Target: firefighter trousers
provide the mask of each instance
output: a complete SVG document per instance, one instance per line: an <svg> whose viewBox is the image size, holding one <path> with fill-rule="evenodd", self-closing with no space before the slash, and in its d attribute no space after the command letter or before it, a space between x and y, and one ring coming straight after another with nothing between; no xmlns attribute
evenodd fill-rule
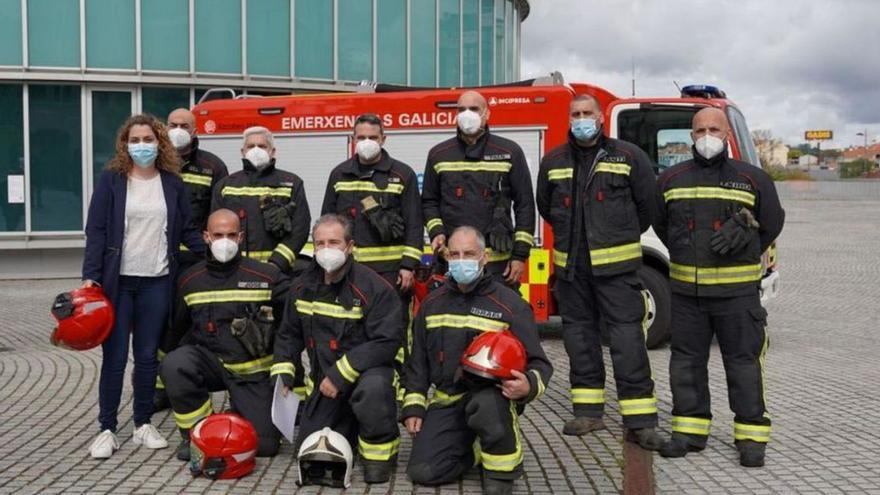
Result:
<svg viewBox="0 0 880 495"><path fill-rule="evenodd" d="M258 456L274 456L278 452L281 435L271 420L271 407L273 396L272 383L269 379L268 371L243 375L235 374L224 368L220 360L215 354L203 347L194 345L184 345L168 354L162 362L160 370L178 427L184 430L189 430L199 421L213 413L211 398L211 392L227 390L232 411L242 416L253 424L259 439Z"/></svg>
<svg viewBox="0 0 880 495"><path fill-rule="evenodd" d="M672 338L670 368L670 379L673 396L672 425L673 435L686 439L688 443L698 447L705 446L710 430L711 420L710 395L707 367L713 335L717 338L726 375L729 405L734 414L734 437L736 441L749 440L765 443L769 441L771 425L770 417L767 411L764 383L764 364L769 342L766 326L767 311L761 306L759 295L730 298L701 298L672 294Z"/></svg>
<svg viewBox="0 0 880 495"><path fill-rule="evenodd" d="M604 414L605 396L605 370L601 340L600 320L604 322L610 339L610 350L620 410L624 425L631 429L657 426L657 411L653 378L646 347L646 295L640 280L635 272L611 276L594 276L588 267L579 267L571 281L558 279L554 289L563 325L564 346L570 362L571 400L575 417L600 417Z"/></svg>
<svg viewBox="0 0 880 495"><path fill-rule="evenodd" d="M436 392L423 420L421 430L414 438L407 473L414 483L425 485L438 485L454 482L473 466L481 463L484 474L488 477L498 479L517 479L522 473L523 448L516 403L505 398L497 387L484 387L458 397L454 396L438 400Z"/></svg>
<svg viewBox="0 0 880 495"><path fill-rule="evenodd" d="M399 450L400 434L397 422L397 405L394 383L394 370L389 366L370 368L362 372L356 382L347 389L343 389L335 399L324 396L319 389L320 381L315 383L315 388L300 407L304 408L300 421L296 444L298 449L303 440L313 432L329 427L347 438L354 451L355 444L362 460L381 462L387 462L395 460Z"/></svg>

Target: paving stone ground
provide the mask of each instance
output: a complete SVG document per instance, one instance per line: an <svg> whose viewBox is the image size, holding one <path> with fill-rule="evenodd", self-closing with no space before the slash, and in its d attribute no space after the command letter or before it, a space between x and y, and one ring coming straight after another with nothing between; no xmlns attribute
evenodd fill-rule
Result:
<svg viewBox="0 0 880 495"><path fill-rule="evenodd" d="M713 349L710 371L715 417L707 450L678 460L653 459L658 493L816 493L880 493L880 428L880 368L877 364L880 273L876 252L880 245L880 201L797 201L785 202L789 220L778 247L783 280L781 296L769 306L771 345L767 361L768 395L774 423L766 468L749 470L739 467L732 441L732 415L728 409L723 370L717 348ZM240 480L215 482L191 478L183 464L172 458L177 440L173 420L166 411L155 415L153 423L171 440L172 449L153 451L133 446L129 379L126 383L120 417L120 450L108 461L91 460L86 450L98 430L96 402L100 351L74 352L50 347L47 338L52 323L47 309L54 294L71 288L76 281L0 281L0 493L242 493L290 493L296 490L292 447L286 443L277 458L260 460L255 474ZM607 429L578 439L561 435L561 423L569 417L567 364L560 339L548 338L544 344L557 369L545 397L522 417L526 453L524 477L516 483L516 493L616 493L622 489L621 427L616 401L608 402ZM439 488L413 487L400 468L389 484L368 487L357 470L350 493L478 493L480 476L473 470L461 483ZM671 404L668 376L668 347L650 352L661 410L660 429L668 435ZM410 443L404 439L399 460L406 465ZM339 490L307 488L302 493L335 493ZM216 395L216 408L223 407L223 394Z"/></svg>

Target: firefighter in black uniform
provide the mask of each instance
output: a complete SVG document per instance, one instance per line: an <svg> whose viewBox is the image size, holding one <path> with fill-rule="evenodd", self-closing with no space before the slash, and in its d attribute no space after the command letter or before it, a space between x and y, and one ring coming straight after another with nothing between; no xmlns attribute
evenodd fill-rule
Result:
<svg viewBox="0 0 880 495"><path fill-rule="evenodd" d="M402 414L405 426L414 439L407 472L415 484L436 485L455 481L477 461L482 464L484 493L511 493L513 482L522 473L523 443L517 417L524 405L537 399L543 394L552 373L552 367L542 349L531 309L517 293L484 272L487 260L484 238L475 227L461 226L452 233L446 253L450 264L450 277L423 302L414 322L414 339L412 353L407 362L404 380L406 392ZM480 384L464 378L459 365L460 358L472 340L483 332L495 332L510 330L524 345L527 357L526 373L514 373L515 379L505 380L501 386ZM429 401L428 392L433 384L434 392Z"/></svg>
<svg viewBox="0 0 880 495"><path fill-rule="evenodd" d="M445 244L447 235L462 224L477 227L487 240L489 262L486 271L511 286L517 287L534 241L535 217L534 198L528 164L520 147L514 142L491 133L487 125L490 114L485 97L474 91L466 91L458 99L457 136L433 147L428 154L422 190L422 206L427 229L435 253ZM511 206L513 210L515 222L511 222Z"/></svg>
<svg viewBox="0 0 880 495"><path fill-rule="evenodd" d="M644 152L630 143L602 136L601 130L604 119L598 101L589 95L578 95L570 104L570 131L568 141L547 153L542 161L538 175L537 203L540 214L553 227L554 243L552 256L556 275L555 295L563 323L564 345L570 361L571 396L574 418L564 423L563 434L582 435L604 427L605 379L599 320L604 319L610 336L611 352L620 409L625 427L632 431L634 438L644 449L656 450L663 444L654 429L658 422L653 380L645 342L646 301L642 284L637 274L642 255L640 236L651 224L656 186L650 161Z"/></svg>
<svg viewBox="0 0 880 495"><path fill-rule="evenodd" d="M762 255L782 231L784 216L772 179L760 168L728 157L726 144L730 129L724 111L708 107L697 113L693 119L692 136L695 143L693 158L667 170L659 177L658 215L654 226L657 234L669 249L672 298L672 339L670 378L673 396L672 439L661 448L661 456L679 457L704 448L710 431L711 414L707 366L713 335L718 339L726 373L730 406L734 413L734 437L742 466L763 467L765 448L770 436L771 422L767 411L764 384L764 362L768 344L766 325L767 312L761 305L759 292L762 275Z"/></svg>
<svg viewBox="0 0 880 495"><path fill-rule="evenodd" d="M258 456L272 456L277 453L281 435L271 421L272 386L269 377L272 360L273 340L289 291L289 279L274 266L241 257L238 247L242 237L238 216L230 210L221 209L210 215L204 238L210 249L209 258L193 266L180 277L175 319L165 347L173 349L161 363L160 373L165 384L175 418L183 439L177 450L177 457L182 460L189 460L189 433L196 423L213 413L211 392L228 389L231 408L253 424L259 437Z"/></svg>
<svg viewBox="0 0 880 495"><path fill-rule="evenodd" d="M312 232L316 260L293 283L291 293L276 343L271 374L281 378L287 390L293 386L297 360L304 349L308 352L310 371L307 381L307 398L304 404L297 437L297 445L315 431L328 427L345 436L351 445L356 445L364 466L364 478L367 483L383 483L389 480L399 451L400 436L397 420L396 384L393 366L395 355L401 344L401 328L400 303L393 287L378 274L353 260L351 254L353 247L351 225L347 217L329 213L319 219Z"/></svg>

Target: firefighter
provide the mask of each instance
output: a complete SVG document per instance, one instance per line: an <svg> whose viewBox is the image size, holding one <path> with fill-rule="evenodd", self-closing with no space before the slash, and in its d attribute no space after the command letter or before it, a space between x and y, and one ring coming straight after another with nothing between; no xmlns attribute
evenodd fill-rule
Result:
<svg viewBox="0 0 880 495"><path fill-rule="evenodd" d="M619 405L624 425L631 433L630 437L645 449L658 450L662 442L654 429L657 424L656 396L645 342L646 320L646 295L637 273L641 263L640 234L650 227L656 189L651 162L644 152L631 143L602 136L603 115L598 101L590 95L577 95L570 104L570 129L568 141L547 153L540 166L537 191L538 211L553 228L554 245L552 254L556 277L555 296L563 323L564 345L570 361L571 398L574 417L564 424L563 434L580 435L604 428L605 376L599 322L604 319L608 331Z"/></svg>
<svg viewBox="0 0 880 495"><path fill-rule="evenodd" d="M484 271L489 260L483 235L474 227L460 226L450 236L447 253L450 272L445 284L432 292L422 304L414 322L414 342L404 375L406 394L401 415L407 430L414 438L407 472L415 484L436 485L453 482L478 461L482 464L484 493L511 493L513 482L522 473L523 443L517 416L524 406L542 396L552 373L552 367L541 347L533 314L529 306L518 294ZM460 359L472 340L482 333L511 331L524 345L527 359L525 373L512 371L513 378L497 384L466 378L459 368ZM428 400L428 390L434 386L433 396Z"/></svg>
<svg viewBox="0 0 880 495"><path fill-rule="evenodd" d="M488 242L488 272L512 286L517 287L534 242L533 235L535 224L534 199L529 168L521 148L514 142L491 133L488 126L490 114L486 100L479 92L467 91L458 98L457 135L433 147L428 154L422 192L423 214L433 250L437 252L446 242L447 235L460 225L472 225L482 232ZM513 208L514 222L510 221Z"/></svg>
<svg viewBox="0 0 880 495"><path fill-rule="evenodd" d="M306 399L299 426L297 445L314 432L328 427L346 437L351 445L357 445L364 469L366 483L383 483L388 481L396 461L400 442L397 420L396 384L393 366L396 353L401 344L401 308L394 287L372 270L355 261L352 256L353 247L352 226L346 217L334 214L320 216L312 231L316 260L294 281L276 344L271 373L283 381L286 393L294 384L298 358L304 349L308 354L310 366Z"/></svg>
<svg viewBox="0 0 880 495"><path fill-rule="evenodd" d="M175 319L166 346L173 349L162 362L160 372L183 440L177 448L177 459L189 460L190 431L199 421L212 414L211 392L228 389L231 408L253 424L259 438L258 456L273 456L278 452L280 434L271 421L272 386L269 378L273 340L289 289L289 279L274 266L242 257L238 248L243 236L238 216L228 209L220 209L210 215L203 240L210 246L208 258L190 268L180 278Z"/></svg>
<svg viewBox="0 0 880 495"><path fill-rule="evenodd" d="M670 378L673 396L672 436L659 452L666 457L683 457L690 451L704 450L709 435L711 418L707 365L713 335L718 341L726 373L730 406L734 413L734 440L740 456L740 464L747 467L763 467L766 444L770 438L771 422L767 410L764 383L764 362L769 341L766 329L767 312L761 305L759 293L762 274L762 255L782 231L784 216L772 179L758 167L728 157L727 142L731 131L724 111L707 107L696 114L692 121L693 158L666 170L659 178L658 214L654 225L656 233L669 249L672 298L672 335Z"/></svg>

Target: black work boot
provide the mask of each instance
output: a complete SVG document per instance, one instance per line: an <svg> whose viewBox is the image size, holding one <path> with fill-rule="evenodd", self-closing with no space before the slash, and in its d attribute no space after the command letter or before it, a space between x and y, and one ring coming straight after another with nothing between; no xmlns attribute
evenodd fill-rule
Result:
<svg viewBox="0 0 880 495"><path fill-rule="evenodd" d="M182 439L176 450L176 456L178 460L185 461L190 461L191 457L190 450L191 441L190 443L190 430L181 428L179 429Z"/></svg>
<svg viewBox="0 0 880 495"><path fill-rule="evenodd" d="M673 433L670 439L661 446L659 450L660 455L665 458L676 458L685 457L690 452L703 451L706 445L698 445L688 441L687 437L683 435Z"/></svg>
<svg viewBox="0 0 880 495"><path fill-rule="evenodd" d="M754 440L743 440L735 442L740 455L740 465L746 467L763 467L765 463L765 457L766 443L753 441Z"/></svg>
<svg viewBox="0 0 880 495"><path fill-rule="evenodd" d="M482 491L483 495L511 495L513 492L513 487L514 481L512 480L497 479L488 477L484 473L482 477Z"/></svg>
<svg viewBox="0 0 880 495"><path fill-rule="evenodd" d="M373 461L363 460L364 474L364 481L371 484L376 483L385 483L390 480L393 468L393 463L390 461Z"/></svg>
<svg viewBox="0 0 880 495"><path fill-rule="evenodd" d="M164 388L160 388L155 390L153 402L153 412L159 412L163 410L167 409L171 407L169 399L167 393Z"/></svg>
<svg viewBox="0 0 880 495"><path fill-rule="evenodd" d="M571 436L581 436L593 431L605 429L606 427L602 418L600 417L576 417L564 423L563 434Z"/></svg>
<svg viewBox="0 0 880 495"><path fill-rule="evenodd" d="M638 444L643 449L651 451L659 451L664 444L664 443L653 427L641 428L629 430L626 440Z"/></svg>

